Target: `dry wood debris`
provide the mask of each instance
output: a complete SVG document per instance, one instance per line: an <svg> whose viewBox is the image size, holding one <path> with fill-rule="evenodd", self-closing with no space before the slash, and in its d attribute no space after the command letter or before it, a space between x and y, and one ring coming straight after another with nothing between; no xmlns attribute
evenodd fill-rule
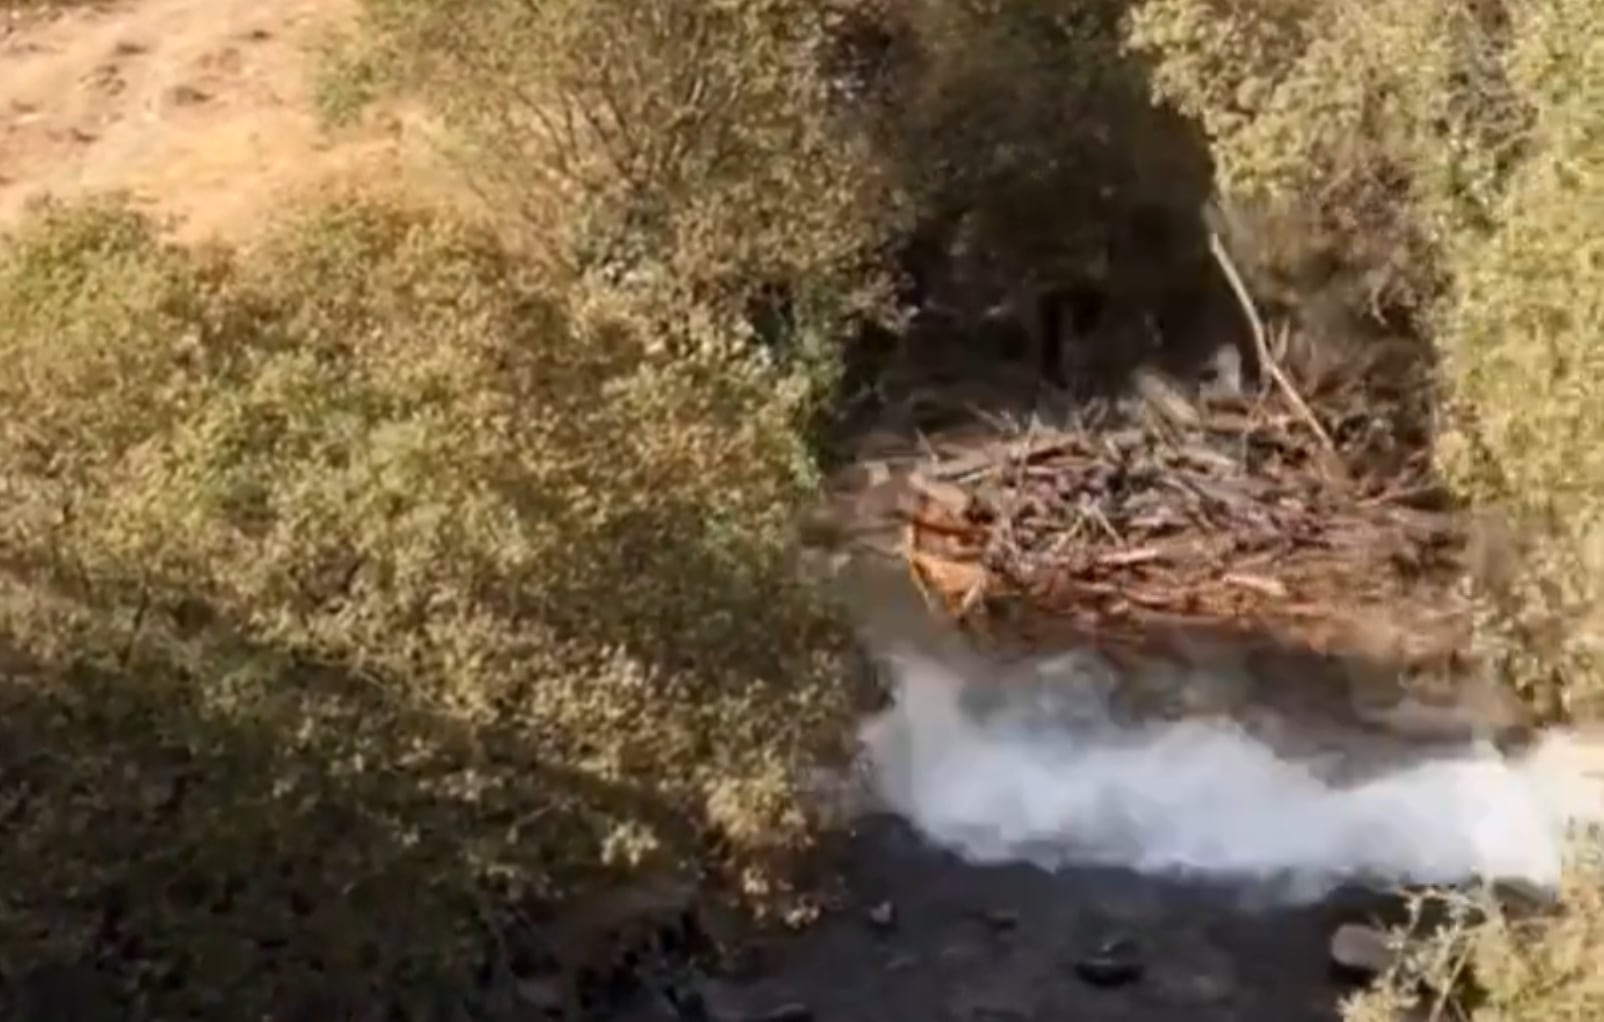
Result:
<svg viewBox="0 0 1604 1022"><path fill-rule="evenodd" d="M1019 437L931 464L910 479L913 497L904 508L906 555L925 594L964 622L983 627L1005 609L1028 608L1097 641L1136 641L1159 623L1275 635L1324 649L1347 640L1357 619L1440 617L1462 537L1452 515L1418 506L1430 488L1421 461L1367 471L1361 434L1333 416L1323 437L1308 427L1306 414L1280 399L1215 399L1198 404L1196 416L1138 418L1123 428L1032 430ZM1328 444L1328 435L1349 438L1335 451Z"/></svg>

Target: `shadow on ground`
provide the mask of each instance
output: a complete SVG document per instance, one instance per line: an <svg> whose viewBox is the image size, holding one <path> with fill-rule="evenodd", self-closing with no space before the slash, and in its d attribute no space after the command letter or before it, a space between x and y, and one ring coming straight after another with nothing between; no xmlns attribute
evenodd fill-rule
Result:
<svg viewBox="0 0 1604 1022"><path fill-rule="evenodd" d="M122 665L90 666L30 658L9 642L0 657L0 1001L6 1017L32 1020L217 1018L441 1020L533 1018L516 984L587 955L571 931L558 940L545 907L575 884L606 890L601 847L609 821L651 821L671 836L689 828L641 786L607 782L545 763L524 736L465 726L406 705L383 680L212 633L206 651L130 648ZM584 877L558 867L587 860L597 868Z"/></svg>

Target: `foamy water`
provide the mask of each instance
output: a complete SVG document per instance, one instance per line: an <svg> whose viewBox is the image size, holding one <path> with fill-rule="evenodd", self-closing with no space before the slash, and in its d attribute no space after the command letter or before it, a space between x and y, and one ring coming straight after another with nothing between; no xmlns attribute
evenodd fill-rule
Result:
<svg viewBox="0 0 1604 1022"><path fill-rule="evenodd" d="M1343 882L1440 884L1476 878L1515 879L1550 887L1559 880L1569 826L1604 819L1604 789L1588 768L1588 752L1571 735L1550 735L1514 761L1483 745L1420 758L1355 784L1340 786L1321 777L1309 764L1282 759L1271 747L1227 720L1186 720L1134 728L1113 723L1104 701L1107 679L1089 669L1079 683L1064 683L1045 704L1040 691L1011 701L993 686L973 685L951 666L915 654L894 658L895 704L863 729L863 742L878 795L886 808L906 818L930 840L977 862L1025 861L1052 868L1075 864L1121 865L1151 873L1187 873L1225 879L1274 881L1293 898L1316 898Z"/></svg>

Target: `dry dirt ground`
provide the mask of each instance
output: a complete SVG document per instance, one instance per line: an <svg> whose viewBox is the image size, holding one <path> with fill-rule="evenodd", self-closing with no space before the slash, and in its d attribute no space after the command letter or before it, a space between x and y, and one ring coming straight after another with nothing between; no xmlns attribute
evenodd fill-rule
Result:
<svg viewBox="0 0 1604 1022"><path fill-rule="evenodd" d="M338 132L324 131L314 110L314 48L352 14L347 0L110 0L55 8L0 9L0 229L15 221L29 203L49 194L71 196L113 190L128 192L139 207L170 220L177 236L187 240L245 237L271 211L297 195L365 182L431 184L435 172L421 117L391 110L359 128Z"/></svg>

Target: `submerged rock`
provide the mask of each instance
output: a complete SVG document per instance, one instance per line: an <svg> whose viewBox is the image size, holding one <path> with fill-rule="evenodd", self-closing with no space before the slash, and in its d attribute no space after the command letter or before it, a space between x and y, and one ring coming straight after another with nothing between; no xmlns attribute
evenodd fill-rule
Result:
<svg viewBox="0 0 1604 1022"><path fill-rule="evenodd" d="M1105 942L1095 951L1076 962L1075 971L1085 981L1095 986L1107 988L1123 986L1140 980L1145 973L1145 966L1140 957L1140 950L1135 941L1128 938L1115 938Z"/></svg>
<svg viewBox="0 0 1604 1022"><path fill-rule="evenodd" d="M1387 971L1397 960L1397 952L1388 933L1377 928L1360 924L1348 924L1337 928L1330 941L1330 953L1333 963L1341 970L1362 977L1371 977Z"/></svg>
<svg viewBox="0 0 1604 1022"><path fill-rule="evenodd" d="M895 905L889 901L884 901L872 906L866 914L867 919L871 926L878 930L887 931L894 929L897 923L897 915Z"/></svg>

